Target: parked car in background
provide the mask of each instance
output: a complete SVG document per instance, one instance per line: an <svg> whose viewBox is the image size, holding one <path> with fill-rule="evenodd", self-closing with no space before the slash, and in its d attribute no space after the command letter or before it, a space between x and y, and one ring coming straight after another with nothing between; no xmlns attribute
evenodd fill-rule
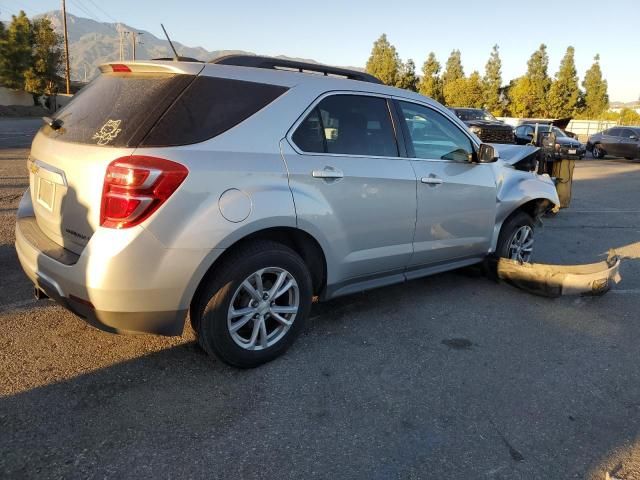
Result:
<svg viewBox="0 0 640 480"><path fill-rule="evenodd" d="M44 124L34 139L28 163L30 186L21 201L17 215L16 246L21 266L34 284L38 297L50 297L91 323L112 332L143 332L180 336L187 313L203 350L237 367L253 367L281 355L303 329L314 297L324 300L482 262L490 254L528 262L534 246L534 230L540 216L560 202L550 176L535 174L526 158L537 155L537 148L482 144L447 108L419 94L382 85L376 78L360 72L265 57L231 56L207 64L182 61L150 61L101 65L101 74Z"/></svg>
<svg viewBox="0 0 640 480"><path fill-rule="evenodd" d="M584 145L576 139L571 137L558 127L550 125L538 125L538 131L549 131L554 133L556 137L555 142L555 155L556 159L565 158L569 158L582 159L586 153L586 149ZM522 124L515 128L515 138L517 144L522 145L531 143L534 137L536 128L536 124Z"/></svg>
<svg viewBox="0 0 640 480"><path fill-rule="evenodd" d="M618 156L630 159L640 158L640 126L626 126L624 127L614 127L599 133L592 135L589 139L586 146L587 150L591 151L594 158L602 158L606 155Z"/></svg>
<svg viewBox="0 0 640 480"><path fill-rule="evenodd" d="M484 109L470 108L461 108L455 107L450 109L461 120L468 126L469 130L480 138L483 142L492 143L514 144L513 128L505 123L497 119L490 113Z"/></svg>

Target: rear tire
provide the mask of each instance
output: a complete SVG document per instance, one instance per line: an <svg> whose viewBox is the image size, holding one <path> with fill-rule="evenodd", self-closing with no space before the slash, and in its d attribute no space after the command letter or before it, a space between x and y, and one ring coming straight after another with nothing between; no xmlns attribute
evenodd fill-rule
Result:
<svg viewBox="0 0 640 480"><path fill-rule="evenodd" d="M597 144L593 146L592 155L595 159L600 159L604 158L605 154L604 149L603 151L599 144Z"/></svg>
<svg viewBox="0 0 640 480"><path fill-rule="evenodd" d="M535 228L535 224L533 218L522 210L514 214L506 220L502 227L498 240L496 251L496 256L524 262L530 261L533 252Z"/></svg>
<svg viewBox="0 0 640 480"><path fill-rule="evenodd" d="M271 241L256 241L238 250L216 267L214 273L200 289L191 309L192 324L197 335L199 344L208 354L216 356L227 364L241 368L253 368L272 360L285 352L304 328L312 300L312 280L306 265L297 253L284 245Z"/></svg>

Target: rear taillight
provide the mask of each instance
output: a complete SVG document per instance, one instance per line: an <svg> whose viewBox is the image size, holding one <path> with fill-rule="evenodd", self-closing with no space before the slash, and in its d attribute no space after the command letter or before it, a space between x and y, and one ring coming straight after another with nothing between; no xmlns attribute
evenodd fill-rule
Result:
<svg viewBox="0 0 640 480"><path fill-rule="evenodd" d="M146 219L170 197L184 180L188 174L187 168L179 163L157 157L139 156L133 156L120 158L110 163L105 174L102 199L100 225L109 228L127 228L137 225Z"/></svg>
<svg viewBox="0 0 640 480"><path fill-rule="evenodd" d="M110 64L110 66L112 70L112 72L117 73L129 73L132 71L131 70L127 65L123 64Z"/></svg>

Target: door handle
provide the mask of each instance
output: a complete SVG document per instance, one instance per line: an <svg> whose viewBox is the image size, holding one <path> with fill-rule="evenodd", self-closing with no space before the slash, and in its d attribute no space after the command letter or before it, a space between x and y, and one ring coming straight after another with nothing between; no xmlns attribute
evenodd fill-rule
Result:
<svg viewBox="0 0 640 480"><path fill-rule="evenodd" d="M430 177L422 177L421 180L422 183L430 185L439 185L444 183L442 179L440 178L434 177L428 176Z"/></svg>
<svg viewBox="0 0 640 480"><path fill-rule="evenodd" d="M322 170L313 170L311 175L315 178L328 179L337 179L345 177L342 171L336 170L330 167L326 167Z"/></svg>

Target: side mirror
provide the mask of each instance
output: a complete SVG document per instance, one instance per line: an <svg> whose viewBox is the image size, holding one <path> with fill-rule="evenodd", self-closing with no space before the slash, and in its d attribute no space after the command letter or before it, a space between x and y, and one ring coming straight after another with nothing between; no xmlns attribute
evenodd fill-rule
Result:
<svg viewBox="0 0 640 480"><path fill-rule="evenodd" d="M495 148L491 145L482 143L484 144L481 144L477 153L476 159L477 163L490 163L494 162L498 160L498 156Z"/></svg>

